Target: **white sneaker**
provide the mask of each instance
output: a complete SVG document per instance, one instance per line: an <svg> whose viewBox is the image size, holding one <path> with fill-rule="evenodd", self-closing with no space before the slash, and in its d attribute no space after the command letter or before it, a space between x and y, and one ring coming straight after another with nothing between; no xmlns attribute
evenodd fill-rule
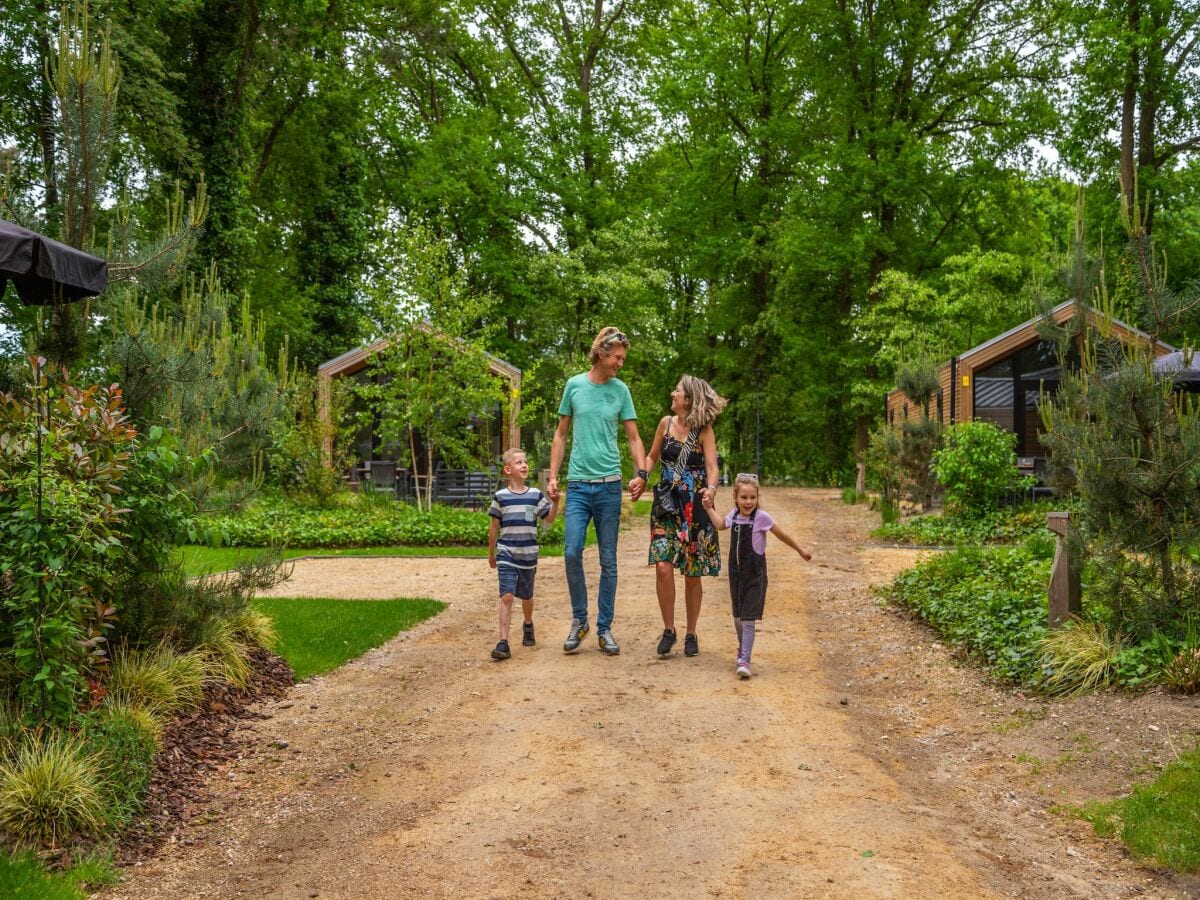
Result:
<svg viewBox="0 0 1200 900"><path fill-rule="evenodd" d="M736 673L740 679L749 679L752 673L748 662L739 661L737 665Z"/></svg>

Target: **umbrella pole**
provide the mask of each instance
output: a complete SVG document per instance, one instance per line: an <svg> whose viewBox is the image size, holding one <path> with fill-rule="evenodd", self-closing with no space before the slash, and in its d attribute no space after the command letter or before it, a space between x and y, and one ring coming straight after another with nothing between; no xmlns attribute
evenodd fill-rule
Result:
<svg viewBox="0 0 1200 900"><path fill-rule="evenodd" d="M43 522L43 478L42 439L43 425L42 391L43 361L39 356L35 361L35 377L34 394L37 425L36 444L37 484L36 517L39 545L44 547ZM39 656L39 671L45 668L45 654L41 639L40 628L45 612L45 573L39 573L38 582L38 610L34 618L35 638ZM39 720L44 722L46 717L46 693L44 686L39 692Z"/></svg>

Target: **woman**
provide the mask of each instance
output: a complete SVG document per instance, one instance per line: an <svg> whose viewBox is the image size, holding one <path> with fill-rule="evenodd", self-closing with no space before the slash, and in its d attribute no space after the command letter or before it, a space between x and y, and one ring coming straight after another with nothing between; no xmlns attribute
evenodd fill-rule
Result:
<svg viewBox="0 0 1200 900"><path fill-rule="evenodd" d="M656 652L665 659L676 642L675 615L675 570L683 574L686 613L685 656L695 656L699 653L696 629L702 601L701 577L719 575L721 566L718 537L701 501L706 496L711 504L718 478L717 454L712 424L726 403L706 381L684 374L671 395L671 414L660 421L647 458L647 469L661 459L663 476L654 491L655 500L652 507L649 563L656 567L656 592L665 629Z"/></svg>

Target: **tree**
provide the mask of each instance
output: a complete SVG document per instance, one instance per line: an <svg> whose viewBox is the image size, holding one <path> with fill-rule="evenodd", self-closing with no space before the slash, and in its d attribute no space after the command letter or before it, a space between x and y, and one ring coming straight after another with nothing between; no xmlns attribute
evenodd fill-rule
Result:
<svg viewBox="0 0 1200 900"><path fill-rule="evenodd" d="M1179 632L1186 615L1199 611L1200 573L1180 555L1200 539L1200 407L1192 395L1177 393L1172 378L1157 371L1151 341L1117 341L1111 331L1112 307L1102 282L1097 295L1101 322L1078 335L1069 330L1060 336L1064 343L1081 339L1083 348L1080 370L1065 375L1054 402L1042 405L1046 441L1056 466L1069 469L1083 503L1079 530L1099 560L1098 571L1119 576L1108 580L1107 601L1120 626L1144 638L1159 627ZM1129 236L1124 262L1132 271L1142 294L1138 324L1153 338L1200 315L1200 296L1194 290L1183 295L1168 289L1154 245L1135 203L1124 205L1135 212L1126 222ZM1153 578L1137 577L1137 572L1152 572Z"/></svg>
<svg viewBox="0 0 1200 900"><path fill-rule="evenodd" d="M372 298L381 333L390 343L375 356L371 379L360 386L360 395L367 403L366 417L374 420L381 443L398 451L418 476L417 507L431 508L435 457L456 466L478 465L489 454L482 429L471 427L472 422L501 409L506 400L502 384L491 372L485 346L486 335L477 324L486 317L492 298L470 292L462 266L457 264L445 239L424 223L411 223L399 239L387 242L381 255L388 263L387 277L376 282Z"/></svg>
<svg viewBox="0 0 1200 900"><path fill-rule="evenodd" d="M135 230L128 207L105 208L105 197L111 186L108 177L114 147L119 141L116 111L122 71L113 53L107 29L98 39L92 31L88 3L84 0L68 8L60 24L56 52L46 63L54 93L53 114L53 154L45 161L46 185L53 184L56 207L46 206L47 219L58 218L60 240L76 248L109 256L109 284L170 275L186 256L203 224L208 209L202 182L194 198L186 203L179 192L169 204L161 232L147 239ZM49 326L35 335L39 349L59 364L77 365L84 361L90 317L88 305L57 304L52 308ZM10 178L0 182L0 204L14 211ZM109 227L107 254L98 241L102 224ZM28 327L32 325L27 314L15 319Z"/></svg>
<svg viewBox="0 0 1200 900"><path fill-rule="evenodd" d="M1142 226L1148 236L1153 234L1157 211L1166 196L1163 178L1177 160L1200 149L1200 3L1195 0L1106 0L1096 5L1063 4L1061 13L1078 48L1073 65L1077 89L1073 100L1071 139L1065 146L1070 162L1091 175L1117 170L1125 217L1131 216L1133 197L1143 196Z"/></svg>
<svg viewBox="0 0 1200 900"><path fill-rule="evenodd" d="M940 449L943 429L940 419L930 415L932 398L939 389L938 366L935 358L924 353L902 364L897 374L896 385L920 409L920 416L907 418L901 426L898 458L905 484L912 499L920 503L927 512L932 506L937 484L931 465L936 452Z"/></svg>

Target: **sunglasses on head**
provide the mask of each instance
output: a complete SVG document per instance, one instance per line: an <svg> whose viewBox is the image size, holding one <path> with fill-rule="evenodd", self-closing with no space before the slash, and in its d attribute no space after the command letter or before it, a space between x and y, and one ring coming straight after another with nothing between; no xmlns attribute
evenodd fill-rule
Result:
<svg viewBox="0 0 1200 900"><path fill-rule="evenodd" d="M753 481L758 483L759 477L756 473L738 473L735 480L740 480L744 479Z"/></svg>
<svg viewBox="0 0 1200 900"><path fill-rule="evenodd" d="M628 343L628 338L624 333L617 331L605 337L602 341L602 346L607 346L613 343Z"/></svg>

